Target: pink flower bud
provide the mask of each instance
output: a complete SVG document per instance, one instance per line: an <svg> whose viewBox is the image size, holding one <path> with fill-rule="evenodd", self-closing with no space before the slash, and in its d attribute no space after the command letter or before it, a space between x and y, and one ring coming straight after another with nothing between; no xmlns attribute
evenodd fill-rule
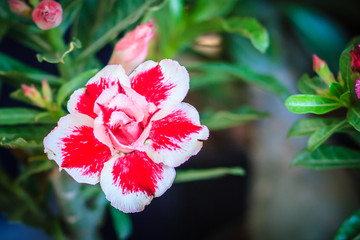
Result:
<svg viewBox="0 0 360 240"><path fill-rule="evenodd" d="M132 31L126 34L122 39L118 41L109 62L109 65L115 65L120 64L125 70L126 74L128 74L137 66L145 60L147 55L149 46L149 42L154 35L153 28L153 22L151 21L146 24L139 25Z"/></svg>
<svg viewBox="0 0 360 240"><path fill-rule="evenodd" d="M29 6L24 2L20 0L8 0L8 5L9 3L10 10L18 15L25 15L29 13L30 13L31 10Z"/></svg>
<svg viewBox="0 0 360 240"><path fill-rule="evenodd" d="M51 89L48 82L46 80L42 80L42 92L43 98L45 101L46 102L51 102L52 100L52 94Z"/></svg>
<svg viewBox="0 0 360 240"><path fill-rule="evenodd" d="M35 87L34 85L28 86L24 84L21 85L21 86L23 90L25 96L29 98L34 105L41 107L45 107L45 102L40 93Z"/></svg>
<svg viewBox="0 0 360 240"><path fill-rule="evenodd" d="M326 64L326 62L318 57L316 54L313 54L312 59L313 57L313 68L315 72L320 71L322 67L323 68Z"/></svg>
<svg viewBox="0 0 360 240"><path fill-rule="evenodd" d="M39 28L45 30L50 29L56 27L61 23L62 19L62 8L60 4L58 2L50 0L42 0L38 5L33 11L32 14L33 21L36 23Z"/></svg>
<svg viewBox="0 0 360 240"><path fill-rule="evenodd" d="M355 92L359 100L360 98L360 79L357 79L355 83Z"/></svg>
<svg viewBox="0 0 360 240"><path fill-rule="evenodd" d="M350 51L351 59L351 67L353 70L354 71L360 72L360 44L356 46L355 49Z"/></svg>

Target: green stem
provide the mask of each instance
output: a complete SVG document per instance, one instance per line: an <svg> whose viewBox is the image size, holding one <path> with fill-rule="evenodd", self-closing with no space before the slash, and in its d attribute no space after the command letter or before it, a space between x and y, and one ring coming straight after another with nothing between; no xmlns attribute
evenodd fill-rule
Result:
<svg viewBox="0 0 360 240"><path fill-rule="evenodd" d="M65 47L65 44L61 33L59 28L57 27L53 28L46 31L46 34L52 48L52 49L55 53L64 51ZM57 66L61 75L64 79L65 81L69 81L71 79L72 73L71 65L72 60L68 54L64 59L64 63L58 63Z"/></svg>
<svg viewBox="0 0 360 240"><path fill-rule="evenodd" d="M65 222L67 227L68 233L70 239L85 240L94 240L99 239L98 232L98 225L101 221L103 214L94 211L86 207L86 204L84 199L81 195L80 189L81 185L72 179L65 171L59 172L56 169L51 176L51 180L53 184L57 201L61 211L62 217ZM105 203L101 205L105 205Z"/></svg>

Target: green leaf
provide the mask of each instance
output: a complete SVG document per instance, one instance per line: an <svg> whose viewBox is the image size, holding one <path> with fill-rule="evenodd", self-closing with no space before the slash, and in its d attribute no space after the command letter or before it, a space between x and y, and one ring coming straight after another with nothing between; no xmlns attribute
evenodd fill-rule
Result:
<svg viewBox="0 0 360 240"><path fill-rule="evenodd" d="M347 118L348 123L353 126L356 130L360 132L360 106L355 106L357 107L353 107L348 110L346 120Z"/></svg>
<svg viewBox="0 0 360 240"><path fill-rule="evenodd" d="M344 89L341 85L340 83L336 82L332 82L329 87L329 90L331 94L338 98L340 98L343 93L344 93Z"/></svg>
<svg viewBox="0 0 360 240"><path fill-rule="evenodd" d="M29 165L27 167L26 165L25 171L21 173L18 177L16 181L18 183L26 179L30 176L35 174L50 170L54 166L52 161L48 160L45 156L42 160L31 161Z"/></svg>
<svg viewBox="0 0 360 240"><path fill-rule="evenodd" d="M124 30L130 25L136 22L145 12L155 1L153 0L149 0L147 1L141 5L136 6L137 8L129 15L126 18L114 25L103 34L99 38L86 48L81 53L76 60L78 61L83 60L87 58L92 54L96 52L103 47L108 43L117 37L117 36L120 32Z"/></svg>
<svg viewBox="0 0 360 240"><path fill-rule="evenodd" d="M233 64L219 63L208 63L203 65L195 66L191 66L187 68L190 70L194 70L203 72L207 76L213 75L214 77L209 80L210 82L215 83L221 83L225 81L231 77L235 77L251 84L257 85L265 90L278 96L281 100L285 100L290 94L288 90L280 81L273 77L268 75L260 74L249 68L245 66L241 66ZM196 80L199 82L194 82L190 81L191 87L195 87L205 86L209 84L205 78L199 78L199 75ZM222 76L217 79L216 81L215 76ZM228 78L225 77L227 74Z"/></svg>
<svg viewBox="0 0 360 240"><path fill-rule="evenodd" d="M117 235L117 238L121 240L126 239L127 239L131 236L133 228L132 229L132 224L131 217L127 214L120 211L112 207L110 207L111 216L113 221L114 228Z"/></svg>
<svg viewBox="0 0 360 240"><path fill-rule="evenodd" d="M222 167L218 167L220 168L204 169L182 170L177 170L177 172L176 177L174 182L177 183L205 180L211 179L218 178L228 175L243 176L245 175L245 171L243 168L239 167L227 167L229 168Z"/></svg>
<svg viewBox="0 0 360 240"><path fill-rule="evenodd" d="M308 74L304 74L299 80L297 84L298 87L301 93L306 94L311 94L316 95L318 92L319 91L327 89L327 86L325 82L318 77L309 78Z"/></svg>
<svg viewBox="0 0 360 240"><path fill-rule="evenodd" d="M334 239L335 240L358 240L360 236L360 210L358 210L354 213L342 223L338 230Z"/></svg>
<svg viewBox="0 0 360 240"><path fill-rule="evenodd" d="M46 112L42 112L35 110L27 108L0 108L0 125L16 125L21 124L42 123L52 123L56 122L56 119L46 118L43 117Z"/></svg>
<svg viewBox="0 0 360 240"><path fill-rule="evenodd" d="M21 125L17 126L8 126L0 127L0 145L1 145L13 148L17 147L24 148L29 148L42 147L43 145L42 143L44 138L54 127L54 125L37 125L39 126L33 125Z"/></svg>
<svg viewBox="0 0 360 240"><path fill-rule="evenodd" d="M198 0L200 1L196 1L195 6L191 14L193 21L198 22L211 19L211 18L218 17L223 17L225 16L232 11L237 1L238 0Z"/></svg>
<svg viewBox="0 0 360 240"><path fill-rule="evenodd" d="M225 111L211 112L213 111L204 112L201 116L201 120L202 124L206 125L210 130L217 130L224 129L236 126L244 123L262 118L270 116L266 113L259 112L250 107L245 106L240 108L234 112Z"/></svg>
<svg viewBox="0 0 360 240"><path fill-rule="evenodd" d="M293 95L288 98L285 102L285 106L289 109L288 110L294 113L301 114L308 113L323 114L339 108L343 106L337 101L336 100L320 96L307 94L300 94L298 95Z"/></svg>
<svg viewBox="0 0 360 240"><path fill-rule="evenodd" d="M338 132L347 127L347 123L348 124L346 120L343 120L339 122L323 128L317 130L312 134L308 140L307 145L307 150L311 152L318 148L321 144L325 142L330 136L336 132Z"/></svg>
<svg viewBox="0 0 360 240"><path fill-rule="evenodd" d="M311 134L320 129L327 127L331 125L337 124L342 121L342 119L332 118L304 118L296 121L292 126L288 132L288 133L287 137L291 137L306 136Z"/></svg>
<svg viewBox="0 0 360 240"><path fill-rule="evenodd" d="M347 90L352 91L354 88L354 80L352 77L351 65L351 61L350 50L352 50L353 46L351 46L343 50L343 51L340 56L339 64L341 76L342 76L342 80L345 82L345 86Z"/></svg>
<svg viewBox="0 0 360 240"><path fill-rule="evenodd" d="M64 59L66 55L78 48L81 48L81 42L77 39L74 40L70 42L68 47L64 52L60 53L60 52L44 54L37 54L36 56L39 62L41 62L45 61L51 63L63 63L64 65Z"/></svg>
<svg viewBox="0 0 360 240"><path fill-rule="evenodd" d="M308 152L306 149L302 151L296 155L292 162L292 165L297 166L302 166L318 170L324 170L340 168L360 168L360 152L343 147L339 146L326 146L324 145L319 147L319 148L312 152Z"/></svg>
<svg viewBox="0 0 360 240"><path fill-rule="evenodd" d="M59 106L63 103L66 98L76 90L80 88L85 86L86 82L92 77L94 76L97 71L98 73L98 69L92 69L78 75L68 82L62 85L59 90L57 96L57 103Z"/></svg>
<svg viewBox="0 0 360 240"><path fill-rule="evenodd" d="M18 86L22 84L36 83L41 84L41 81L45 79L51 84L59 84L62 82L60 78L56 76L47 73L33 68L26 65L6 55L7 54L0 53L0 78L10 84Z"/></svg>

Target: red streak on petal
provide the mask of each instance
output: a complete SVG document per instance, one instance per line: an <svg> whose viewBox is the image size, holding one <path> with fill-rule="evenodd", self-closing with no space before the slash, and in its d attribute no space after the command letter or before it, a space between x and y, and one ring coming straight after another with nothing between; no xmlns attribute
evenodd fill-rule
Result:
<svg viewBox="0 0 360 240"><path fill-rule="evenodd" d="M167 99L170 93L168 92L175 86L172 84L167 84L167 85L163 82L164 78L161 69L160 65L159 65L146 71L140 73L135 76L131 79L131 86L136 92L145 97L148 102L152 102L157 106L162 102Z"/></svg>
<svg viewBox="0 0 360 240"><path fill-rule="evenodd" d="M184 140L188 139L189 135L194 133L198 133L203 128L194 124L191 121L187 116L185 112L179 110L170 114L164 118L157 121L154 121L150 133L149 137L152 141L152 146L155 151L161 149L175 150L181 148L177 143L181 142Z"/></svg>
<svg viewBox="0 0 360 240"><path fill-rule="evenodd" d="M93 110L94 108L94 104L96 100L100 95L103 91L111 86L111 84L109 84L110 81L104 78L100 78L100 81L91 84L87 84L85 93L79 97L79 100L76 106L77 111L81 113L85 114L95 119L97 115L95 114Z"/></svg>
<svg viewBox="0 0 360 240"><path fill-rule="evenodd" d="M112 172L113 176L113 184L122 188L124 194L128 193L141 192L146 193L148 196L155 195L157 184L163 177L163 170L162 166L153 162L144 152L135 151L123 157L120 157L115 161Z"/></svg>
<svg viewBox="0 0 360 240"><path fill-rule="evenodd" d="M63 161L61 165L62 168L81 168L84 170L82 175L88 175L99 174L103 167L104 163L110 159L111 153L108 147L100 142L94 137L93 132L93 128L88 126L82 126L76 128L73 132L73 134L66 137L62 139L64 146L62 147Z"/></svg>

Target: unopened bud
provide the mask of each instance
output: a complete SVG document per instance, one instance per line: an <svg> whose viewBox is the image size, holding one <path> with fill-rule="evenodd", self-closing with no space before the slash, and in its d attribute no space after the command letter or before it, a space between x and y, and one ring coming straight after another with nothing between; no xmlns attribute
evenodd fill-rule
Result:
<svg viewBox="0 0 360 240"><path fill-rule="evenodd" d="M334 77L329 68L326 62L318 57L318 56L314 54L312 57L313 59L313 68L316 73L323 79L329 87L332 82L336 82Z"/></svg>

